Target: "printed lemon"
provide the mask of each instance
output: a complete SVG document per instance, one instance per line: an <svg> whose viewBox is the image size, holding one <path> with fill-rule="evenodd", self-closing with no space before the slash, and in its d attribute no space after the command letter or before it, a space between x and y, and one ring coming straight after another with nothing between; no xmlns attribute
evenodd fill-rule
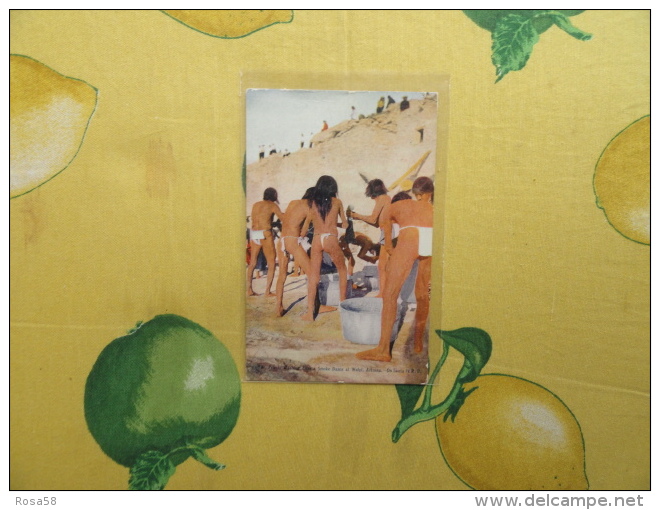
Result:
<svg viewBox="0 0 660 510"><path fill-rule="evenodd" d="M216 470L225 467L207 459L204 450L218 445L229 436L237 421L240 406L241 386L237 368L228 350L208 330L185 318L175 315L160 315L138 327L127 335L114 340L102 350L86 381L84 402L85 416L89 430L103 451L117 463L131 468L131 488L162 488L176 466L191 456ZM164 475L151 485L145 481L160 471Z"/></svg>
<svg viewBox="0 0 660 510"><path fill-rule="evenodd" d="M487 374L464 386L465 391L477 387L466 398L453 419L442 415L436 418L436 431L442 453L449 466L462 481L472 488L480 490L583 490L588 488L585 466L583 437L578 423L568 407L555 395L536 383L509 375Z"/></svg>
<svg viewBox="0 0 660 510"><path fill-rule="evenodd" d="M226 38L236 38L245 36L261 29L277 23L287 23L293 20L293 12L289 10L164 10L163 12L180 22L194 29L215 37Z"/></svg>
<svg viewBox="0 0 660 510"><path fill-rule="evenodd" d="M630 124L612 140L603 151L596 166L593 183L598 205L604 212L608 221L620 234L634 241L644 244L650 244L650 174L651 170L650 153L650 116L646 116Z"/></svg>
<svg viewBox="0 0 660 510"><path fill-rule="evenodd" d="M14 198L30 191L49 180L67 167L78 152L97 102L97 90L83 81L65 76L31 58L20 55L10 55L10 197Z"/></svg>

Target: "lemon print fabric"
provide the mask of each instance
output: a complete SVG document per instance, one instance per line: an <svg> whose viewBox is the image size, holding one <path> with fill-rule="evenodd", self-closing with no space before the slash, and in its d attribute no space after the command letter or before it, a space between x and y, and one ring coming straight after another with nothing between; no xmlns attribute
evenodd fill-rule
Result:
<svg viewBox="0 0 660 510"><path fill-rule="evenodd" d="M489 374L480 376L473 382L465 385L465 390L472 391L454 417L436 417L436 431L442 454L452 470L466 485L479 490L587 490L588 484L585 469L584 445L581 430L574 416L559 398L536 383L509 375Z"/></svg>
<svg viewBox="0 0 660 510"><path fill-rule="evenodd" d="M220 38L240 38L262 29L278 23L290 23L293 19L293 11L289 10L164 10L163 12L185 25L208 35Z"/></svg>
<svg viewBox="0 0 660 510"><path fill-rule="evenodd" d="M599 158L594 175L594 189L598 206L603 210L609 223L621 234L627 238L642 244L650 244L650 173L651 169L650 152L650 116L646 116L632 123L612 139Z"/></svg>
<svg viewBox="0 0 660 510"><path fill-rule="evenodd" d="M97 89L82 80L65 76L29 57L20 55L10 55L10 199L25 194L49 180L66 168L78 153L97 103Z"/></svg>

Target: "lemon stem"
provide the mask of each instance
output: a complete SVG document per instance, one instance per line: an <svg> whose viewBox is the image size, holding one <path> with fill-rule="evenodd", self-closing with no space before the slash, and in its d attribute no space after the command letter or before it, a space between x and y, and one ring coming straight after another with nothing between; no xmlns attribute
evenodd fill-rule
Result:
<svg viewBox="0 0 660 510"><path fill-rule="evenodd" d="M191 457L208 467L215 470L224 469L225 466L209 458L203 448L195 444L187 443L181 446L176 446L167 452L152 450L147 451L140 455L130 469L129 484L129 490L160 490L164 489L170 478L176 472L176 466Z"/></svg>
<svg viewBox="0 0 660 510"><path fill-rule="evenodd" d="M449 345L443 341L443 352L428 382L426 387L423 401L419 408L414 411L409 415L399 421L392 433L392 440L396 443L407 430L419 422L427 421L435 419L449 409L461 392L463 385L463 379L470 370L469 366L464 366L459 373L449 394L442 402L436 405L431 405L433 384L441 369L448 355L449 349Z"/></svg>
<svg viewBox="0 0 660 510"><path fill-rule="evenodd" d="M449 346L446 342L442 342L443 346L443 351L441 357L435 367L427 383L425 390L424 399L421 408L429 408L431 404L431 400L433 387L434 382L440 372L441 369L445 362L449 352Z"/></svg>
<svg viewBox="0 0 660 510"><path fill-rule="evenodd" d="M225 465L219 463L208 457L205 450L199 446L193 443L187 443L183 446L176 447L169 451L166 455L169 459L175 458L180 455L184 455L183 460L189 457L191 457L208 467L215 470L220 470L225 468Z"/></svg>

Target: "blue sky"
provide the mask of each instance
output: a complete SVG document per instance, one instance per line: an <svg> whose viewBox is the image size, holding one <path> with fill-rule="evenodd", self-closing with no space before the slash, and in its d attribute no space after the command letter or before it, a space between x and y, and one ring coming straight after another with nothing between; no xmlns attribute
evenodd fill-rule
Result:
<svg viewBox="0 0 660 510"><path fill-rule="evenodd" d="M423 93L417 92L375 91L329 91L307 90L248 89L246 96L246 147L248 164L258 160L259 145L264 145L267 149L272 143L276 150L294 152L300 148L301 139L305 140L305 147L308 147L310 138L321 130L324 119L330 127L350 118L352 105L356 108L356 119L359 114L367 115L375 113L378 100L382 96L391 95L398 104L405 94L410 99L422 99Z"/></svg>

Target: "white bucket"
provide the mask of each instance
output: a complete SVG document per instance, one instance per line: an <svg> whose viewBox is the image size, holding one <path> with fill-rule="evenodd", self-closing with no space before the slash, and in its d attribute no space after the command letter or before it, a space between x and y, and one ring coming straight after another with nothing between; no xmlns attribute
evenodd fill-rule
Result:
<svg viewBox="0 0 660 510"><path fill-rule="evenodd" d="M340 302L340 296L339 275L336 273L331 273L329 274L321 275L318 290L319 299L321 304L331 306L338 306Z"/></svg>
<svg viewBox="0 0 660 510"><path fill-rule="evenodd" d="M343 300L340 305L340 315L343 335L346 340L354 343L375 345L379 343L381 328L382 299L373 297L363 297Z"/></svg>

